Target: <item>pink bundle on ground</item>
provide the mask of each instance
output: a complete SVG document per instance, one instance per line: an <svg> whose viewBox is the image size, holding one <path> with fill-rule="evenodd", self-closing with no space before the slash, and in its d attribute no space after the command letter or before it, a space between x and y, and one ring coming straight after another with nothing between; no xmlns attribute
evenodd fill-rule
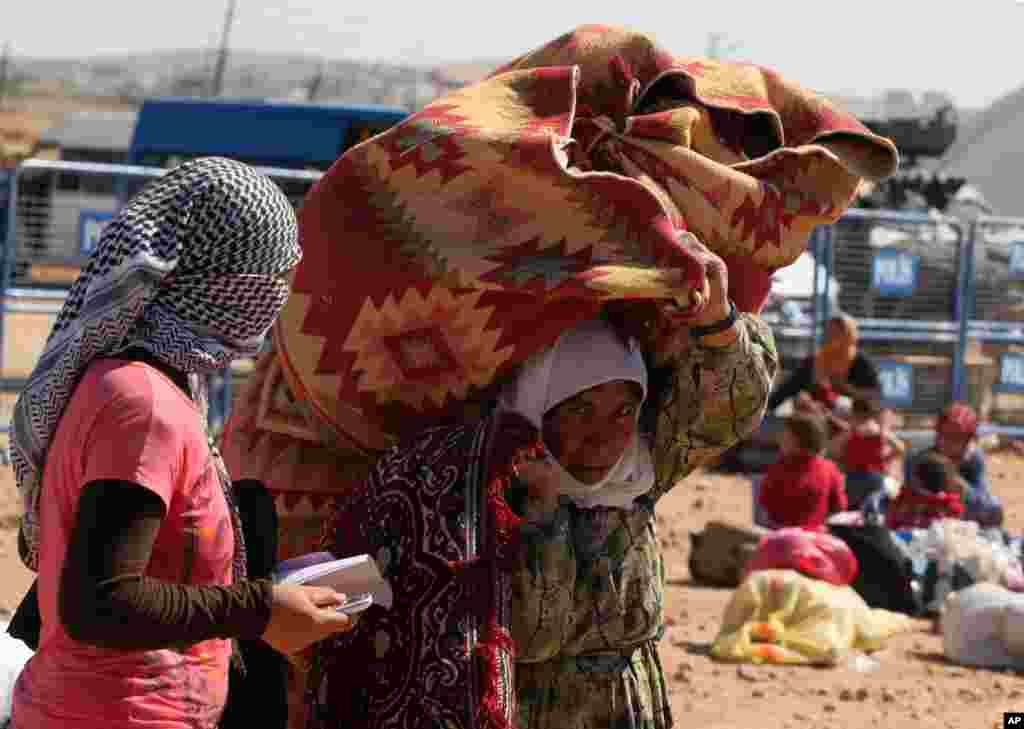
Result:
<svg viewBox="0 0 1024 729"><path fill-rule="evenodd" d="M795 528L782 528L763 537L754 556L748 561L745 568L747 574L754 571L773 569L793 569L809 577L822 580L837 585L849 585L857 575L858 565L855 555L843 541L826 533Z"/></svg>

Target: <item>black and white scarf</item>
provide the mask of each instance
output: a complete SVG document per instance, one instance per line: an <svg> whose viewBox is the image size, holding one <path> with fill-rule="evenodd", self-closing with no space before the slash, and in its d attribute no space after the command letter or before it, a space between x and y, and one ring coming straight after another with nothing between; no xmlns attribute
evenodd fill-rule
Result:
<svg viewBox="0 0 1024 729"><path fill-rule="evenodd" d="M97 249L70 291L35 368L16 402L11 425L11 455L24 507L22 530L28 548L27 567L38 570L39 508L43 470L51 440L78 381L92 361L138 347L188 376L191 393L205 419L207 408L206 374L227 367L234 358L254 355L290 294L286 275L301 258L294 209L275 183L244 164L221 158L205 158L183 164L149 184L125 206L103 231ZM233 572L237 580L245 578L245 549L227 472L211 440L211 448L232 513L236 544Z"/></svg>

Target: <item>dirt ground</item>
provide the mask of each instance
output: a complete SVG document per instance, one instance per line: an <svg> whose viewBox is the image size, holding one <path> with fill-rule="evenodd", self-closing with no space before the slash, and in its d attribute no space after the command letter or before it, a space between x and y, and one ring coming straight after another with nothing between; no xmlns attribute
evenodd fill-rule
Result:
<svg viewBox="0 0 1024 729"><path fill-rule="evenodd" d="M860 673L848 667L818 668L741 666L717 663L707 656L731 591L691 584L687 569L689 532L699 530L710 519L748 519L751 512L750 483L742 477L698 472L666 497L658 511L669 579L668 602L669 627L660 647L666 672L671 678L672 704L677 726L707 729L868 728L917 729L924 725L959 729L1001 727L1003 711L1024 711L1024 675L969 669L949 664L943 658L940 637L930 633L930 623L920 622L920 631L896 637L875 657L881 665L870 673ZM11 612L32 579L17 557L16 534L19 505L9 467L0 468L0 611ZM992 454L990 466L994 489L1006 503L1010 529L1017 533L1024 529L1024 490L1017 487L1024 479L1024 461L1018 455Z"/></svg>
<svg viewBox="0 0 1024 729"><path fill-rule="evenodd" d="M876 670L863 674L850 667L826 668L738 666L714 662L706 655L731 592L691 584L687 568L689 531L699 530L707 520L751 518L750 483L743 477L698 473L680 485L661 502L659 516L670 584L668 610L670 624L661 648L666 671L671 678L672 704L678 726L708 729L835 727L887 727L906 729L928 726L966 728L1002 726L1002 712L1024 710L1024 674L968 669L945 662L940 635L932 634L930 622L920 621L918 631L894 637L874 657L880 664ZM989 456L993 489L1005 502L1009 529L1018 534L1024 527L1024 491L1018 487L1024 476L1024 458L1006 453L996 453Z"/></svg>

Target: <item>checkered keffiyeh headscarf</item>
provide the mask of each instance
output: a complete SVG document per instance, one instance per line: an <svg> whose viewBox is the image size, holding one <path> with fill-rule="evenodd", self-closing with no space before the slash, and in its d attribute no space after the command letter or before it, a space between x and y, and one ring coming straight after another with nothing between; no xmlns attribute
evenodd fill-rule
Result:
<svg viewBox="0 0 1024 729"><path fill-rule="evenodd" d="M290 293L284 276L301 258L293 207L275 184L244 164L220 158L203 158L184 164L151 183L132 199L106 227L93 256L70 291L37 364L16 403L12 419L11 455L24 505L22 531L29 548L26 565L38 569L38 518L43 468L54 432L79 380L92 361L138 346L188 376L192 395L204 416L207 408L205 374L229 365L233 358L255 355ZM235 577L244 577L245 552L227 473L217 452L213 454L233 513L236 536Z"/></svg>

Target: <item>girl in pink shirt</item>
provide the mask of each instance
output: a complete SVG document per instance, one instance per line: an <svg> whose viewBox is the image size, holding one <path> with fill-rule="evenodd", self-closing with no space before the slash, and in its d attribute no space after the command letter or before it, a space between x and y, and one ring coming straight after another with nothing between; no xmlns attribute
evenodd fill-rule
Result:
<svg viewBox="0 0 1024 729"><path fill-rule="evenodd" d="M233 639L262 639L287 654L350 626L348 618L336 610L344 598L328 589L273 585L269 580L246 580L246 553L228 476L206 428L206 375L258 350L289 294L288 273L300 259L293 208L275 184L240 163L210 157L182 165L146 187L106 227L96 251L69 294L38 363L17 402L12 420L12 458L25 509L20 537L23 561L36 572L42 625L38 648L15 683L11 721L16 729L214 729L224 708Z"/></svg>

